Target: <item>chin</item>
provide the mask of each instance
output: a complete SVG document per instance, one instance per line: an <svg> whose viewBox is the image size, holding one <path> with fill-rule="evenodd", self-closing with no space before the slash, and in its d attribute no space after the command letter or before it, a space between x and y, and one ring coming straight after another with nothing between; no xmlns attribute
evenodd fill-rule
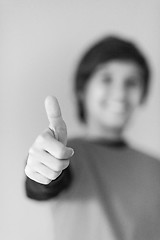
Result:
<svg viewBox="0 0 160 240"><path fill-rule="evenodd" d="M114 116L110 117L112 116L108 117L105 119L104 125L105 124L107 128L116 129L118 130L119 128L119 130L124 129L124 128L126 125L128 121L129 120L125 117L118 117L118 115L115 119L115 116L113 117Z"/></svg>

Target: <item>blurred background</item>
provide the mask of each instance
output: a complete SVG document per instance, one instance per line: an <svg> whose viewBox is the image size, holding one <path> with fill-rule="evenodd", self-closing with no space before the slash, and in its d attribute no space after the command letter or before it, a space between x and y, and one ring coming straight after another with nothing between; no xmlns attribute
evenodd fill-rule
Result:
<svg viewBox="0 0 160 240"><path fill-rule="evenodd" d="M0 122L0 151L1 159L0 166L1 172L0 176L1 194L0 201L1 239L7 240L12 239L21 240L36 239L40 240L45 239L49 240L53 239L54 234L50 209L50 201L41 203L26 198L24 188L24 168L28 150L38 134L42 132L48 125L44 107L44 100L47 95L51 94L56 96L60 103L64 119L68 127L68 133L70 137L83 133L83 127L77 122L75 101L73 91L73 79L75 68L80 57L87 47L98 39L109 34L118 34L134 41L142 49L149 60L152 70L152 82L149 99L138 111L126 135L133 146L160 159L160 69L159 65L160 59L160 30L160 4L159 0L91 0L66 0L62 1L54 0L0 0L0 84L0 107L1 111Z"/></svg>

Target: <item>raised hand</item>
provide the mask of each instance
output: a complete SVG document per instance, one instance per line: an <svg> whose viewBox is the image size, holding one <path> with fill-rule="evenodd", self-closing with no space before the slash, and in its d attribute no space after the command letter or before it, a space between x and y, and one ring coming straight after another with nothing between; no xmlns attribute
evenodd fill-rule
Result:
<svg viewBox="0 0 160 240"><path fill-rule="evenodd" d="M54 133L56 139L66 145L67 141L67 130L66 125L63 119L62 119L60 107L58 102L56 98L52 96L48 96L45 101L45 106L47 115L49 122L49 128L53 131L53 135Z"/></svg>
<svg viewBox="0 0 160 240"><path fill-rule="evenodd" d="M67 130L66 125L63 119L62 119L60 107L56 98L51 96L48 96L45 101L45 106L47 115L49 122L49 128L44 131L43 133L38 136L30 149L25 170L26 175L31 179L39 183L45 184L49 184L51 181L56 179L61 173L64 169L68 167L69 163L69 159L73 156L73 149L66 147L67 139Z"/></svg>

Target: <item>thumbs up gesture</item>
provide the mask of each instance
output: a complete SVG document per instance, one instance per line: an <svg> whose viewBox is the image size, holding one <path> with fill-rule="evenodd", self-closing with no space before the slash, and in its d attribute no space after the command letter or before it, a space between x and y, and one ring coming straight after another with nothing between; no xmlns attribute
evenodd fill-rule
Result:
<svg viewBox="0 0 160 240"><path fill-rule="evenodd" d="M49 122L49 128L44 131L43 133L38 136L30 149L25 170L26 175L31 179L39 183L44 184L49 184L51 181L56 179L69 164L69 160L73 155L74 152L72 148L66 147L67 141L67 130L66 125L62 117L60 107L56 98L51 96L48 96L45 101L45 107L47 115Z"/></svg>

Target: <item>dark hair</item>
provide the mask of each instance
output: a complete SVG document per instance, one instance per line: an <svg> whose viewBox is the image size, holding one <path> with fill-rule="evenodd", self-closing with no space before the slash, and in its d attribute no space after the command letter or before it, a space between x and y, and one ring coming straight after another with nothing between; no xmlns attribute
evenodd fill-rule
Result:
<svg viewBox="0 0 160 240"><path fill-rule="evenodd" d="M75 76L75 91L77 99L78 107L78 111L79 117L82 122L85 122L85 114L84 110L83 101L81 97L80 96L83 91L84 91L86 84L96 69L98 65L108 62L112 60L130 60L134 62L140 66L142 68L143 72L143 79L144 83L143 85L144 87L141 102L145 100L148 90L149 84L150 70L146 59L139 49L131 42L115 36L108 36L110 37L106 37L99 41L90 48L84 55L80 61L79 65L78 65Z"/></svg>

